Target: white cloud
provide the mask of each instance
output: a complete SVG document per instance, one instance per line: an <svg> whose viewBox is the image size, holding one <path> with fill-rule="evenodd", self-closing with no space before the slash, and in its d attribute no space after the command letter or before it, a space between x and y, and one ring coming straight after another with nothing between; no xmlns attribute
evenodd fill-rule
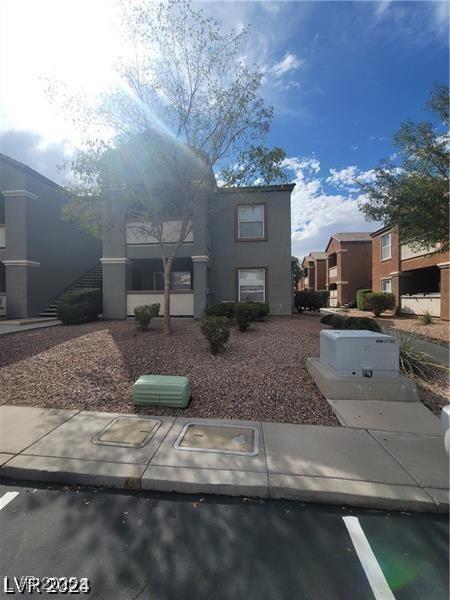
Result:
<svg viewBox="0 0 450 600"><path fill-rule="evenodd" d="M73 155L74 149L72 145L66 140L59 142L47 142L43 136L35 132L24 130L10 130L0 134L0 151L10 157L23 163L55 182L61 184L70 182L70 172L65 171L61 171L57 168L62 165L65 160L69 159Z"/></svg>
<svg viewBox="0 0 450 600"><path fill-rule="evenodd" d="M334 193L328 193L324 188L324 179L320 174L320 161L314 157L292 157L285 160L285 165L292 173L296 185L292 194L291 207L291 228L292 254L301 257L312 251L323 251L332 234L341 231L374 231L380 224L366 222L363 215L358 209L358 203L365 200L361 194L355 195L345 191ZM370 173L360 171L355 166L351 173ZM348 173L341 177L346 181L351 180ZM337 174L338 170L330 170Z"/></svg>
<svg viewBox="0 0 450 600"><path fill-rule="evenodd" d="M285 74L289 72L293 71L297 69L304 64L305 61L303 59L299 59L294 53L287 52L284 56L280 61L273 64L270 71L276 78L280 78Z"/></svg>
<svg viewBox="0 0 450 600"><path fill-rule="evenodd" d="M375 170L371 169L366 171L361 171L354 165L339 170L331 168L330 173L325 182L339 189L354 190L357 186L358 182L365 183L369 183L375 181Z"/></svg>
<svg viewBox="0 0 450 600"><path fill-rule="evenodd" d="M390 5L392 0L378 0L374 5L374 11L376 20L380 20L385 14Z"/></svg>

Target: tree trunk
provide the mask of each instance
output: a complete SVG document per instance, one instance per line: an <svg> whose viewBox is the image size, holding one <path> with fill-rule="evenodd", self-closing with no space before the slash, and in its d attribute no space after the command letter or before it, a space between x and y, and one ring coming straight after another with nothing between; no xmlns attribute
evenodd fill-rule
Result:
<svg viewBox="0 0 450 600"><path fill-rule="evenodd" d="M164 308L163 327L163 331L164 335L171 335L170 301L171 279L172 258L166 258L163 260L164 270Z"/></svg>

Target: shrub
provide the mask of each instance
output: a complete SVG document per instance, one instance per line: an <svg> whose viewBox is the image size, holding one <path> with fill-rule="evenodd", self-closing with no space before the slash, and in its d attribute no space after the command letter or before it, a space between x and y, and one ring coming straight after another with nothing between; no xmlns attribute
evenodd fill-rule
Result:
<svg viewBox="0 0 450 600"><path fill-rule="evenodd" d="M76 305L66 304L63 303L58 306L57 311L57 318L65 325L73 325L85 323L93 319L87 319L85 310L84 306L80 305Z"/></svg>
<svg viewBox="0 0 450 600"><path fill-rule="evenodd" d="M324 308L327 306L330 293L328 290L320 290L314 293L318 294L320 304L319 308Z"/></svg>
<svg viewBox="0 0 450 600"><path fill-rule="evenodd" d="M429 354L420 348L417 344L417 338L414 334L389 331L383 333L394 336L397 340L399 346L400 364L400 368L406 375L417 375L424 379L431 379L438 369L448 370L448 368L435 362Z"/></svg>
<svg viewBox="0 0 450 600"><path fill-rule="evenodd" d="M328 313L321 317L320 321L322 324L331 325L334 315L335 314L329 313Z"/></svg>
<svg viewBox="0 0 450 600"><path fill-rule="evenodd" d="M267 316L269 316L270 312L270 307L268 303L264 302L254 302L250 303L247 303L253 305L255 309L256 315L255 320L260 321L264 321Z"/></svg>
<svg viewBox="0 0 450 600"><path fill-rule="evenodd" d="M101 290L97 288L85 288L73 291L65 294L61 297L61 301L57 308L57 317L66 325L80 324L96 320L102 309Z"/></svg>
<svg viewBox="0 0 450 600"><path fill-rule="evenodd" d="M330 323L333 329L344 329L345 327L344 328L345 317L341 315L335 313L334 315L333 313Z"/></svg>
<svg viewBox="0 0 450 600"><path fill-rule="evenodd" d="M229 320L225 317L209 316L205 316L201 323L201 331L208 341L210 348L212 354L217 354L225 349L225 345L229 338L230 334L230 329Z"/></svg>
<svg viewBox="0 0 450 600"><path fill-rule="evenodd" d="M333 313L335 314L326 314L321 319L321 323L329 325L335 329L363 330L367 330L377 332L381 332L381 329L377 322L373 319L368 317L345 317L339 314Z"/></svg>
<svg viewBox="0 0 450 600"><path fill-rule="evenodd" d="M367 304L367 300L366 296L372 293L372 289L361 289L356 291L356 305L358 310L366 311L370 310L369 306Z"/></svg>
<svg viewBox="0 0 450 600"><path fill-rule="evenodd" d="M426 325L432 324L433 320L430 311L426 310L427 311L424 311L422 315L419 316L419 321L420 319L421 324Z"/></svg>
<svg viewBox="0 0 450 600"><path fill-rule="evenodd" d="M137 307L134 310L136 327L142 331L147 330L150 324L151 320L159 314L160 306L159 302L151 305L145 305Z"/></svg>
<svg viewBox="0 0 450 600"><path fill-rule="evenodd" d="M234 317L236 302L221 302L223 303L212 304L206 307L205 311L205 315L207 316L226 317L231 319Z"/></svg>
<svg viewBox="0 0 450 600"><path fill-rule="evenodd" d="M373 313L375 317L379 317L384 310L390 310L394 309L395 305L395 298L394 294L390 293L371 293L366 295L366 301L369 308Z"/></svg>
<svg viewBox="0 0 450 600"><path fill-rule="evenodd" d="M295 294L295 306L299 313L304 309L317 312L322 308L326 306L329 295L329 293L327 290L315 291L311 291L303 290Z"/></svg>
<svg viewBox="0 0 450 600"><path fill-rule="evenodd" d="M375 332L380 333L381 329L377 322L373 318L367 317L347 317L344 321L344 329L357 330L366 330Z"/></svg>
<svg viewBox="0 0 450 600"><path fill-rule="evenodd" d="M244 332L248 329L252 321L256 320L257 312L255 305L255 303L248 303L245 302L241 303L237 303L235 310L235 316L238 326L239 331Z"/></svg>

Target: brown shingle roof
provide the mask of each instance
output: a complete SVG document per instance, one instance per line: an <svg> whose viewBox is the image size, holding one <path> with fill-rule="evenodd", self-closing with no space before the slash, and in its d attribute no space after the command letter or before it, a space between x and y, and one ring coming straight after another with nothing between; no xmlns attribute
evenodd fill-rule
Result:
<svg viewBox="0 0 450 600"><path fill-rule="evenodd" d="M339 241L343 242L348 241L370 241L371 237L369 232L345 232L341 233L336 233L331 236Z"/></svg>
<svg viewBox="0 0 450 600"><path fill-rule="evenodd" d="M310 256L317 259L327 259L327 253L325 252L319 252L313 251L315 252L310 252Z"/></svg>

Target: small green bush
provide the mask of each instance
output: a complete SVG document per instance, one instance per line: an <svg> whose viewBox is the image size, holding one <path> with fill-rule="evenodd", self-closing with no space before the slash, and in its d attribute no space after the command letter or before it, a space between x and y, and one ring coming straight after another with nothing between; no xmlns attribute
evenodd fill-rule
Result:
<svg viewBox="0 0 450 600"><path fill-rule="evenodd" d="M83 305L60 304L57 309L57 318L65 325L71 325L82 324L94 319L88 319L86 315L86 311Z"/></svg>
<svg viewBox="0 0 450 600"><path fill-rule="evenodd" d="M249 327L252 321L255 321L257 316L257 311L254 303L246 302L236 304L235 312L235 316L238 326L239 332L245 332Z"/></svg>
<svg viewBox="0 0 450 600"><path fill-rule="evenodd" d="M373 319L368 317L345 317L339 314L333 313L335 314L326 314L321 319L321 323L329 325L335 329L364 330L377 332L381 332L381 329L377 322Z"/></svg>
<svg viewBox="0 0 450 600"><path fill-rule="evenodd" d="M377 322L373 318L367 317L350 317L345 318L344 323L344 329L357 330L366 330L375 332L380 333L381 329Z"/></svg>
<svg viewBox="0 0 450 600"><path fill-rule="evenodd" d="M256 315L255 320L259 321L263 321L269 316L270 312L270 307L268 303L264 302L252 302L247 304L251 304L254 306Z"/></svg>
<svg viewBox="0 0 450 600"><path fill-rule="evenodd" d="M217 354L225 349L225 345L229 338L230 334L230 327L228 317L205 316L201 323L201 331L208 341L210 348L212 354Z"/></svg>
<svg viewBox="0 0 450 600"><path fill-rule="evenodd" d="M333 329L344 329L345 317L341 315L335 313L334 315L333 313L330 323Z"/></svg>
<svg viewBox="0 0 450 600"><path fill-rule="evenodd" d="M310 291L304 290L296 293L294 301L296 309L300 312L306 309L307 310L317 312L322 308L326 307L329 295L329 293L327 290L315 291Z"/></svg>
<svg viewBox="0 0 450 600"><path fill-rule="evenodd" d="M320 321L322 324L331 325L334 315L335 314L329 313L328 313L321 317Z"/></svg>
<svg viewBox="0 0 450 600"><path fill-rule="evenodd" d="M63 324L68 325L80 324L96 320L102 309L102 303L101 290L97 288L84 288L79 290L75 290L67 293L61 297L61 301L57 308L57 317Z"/></svg>
<svg viewBox="0 0 450 600"><path fill-rule="evenodd" d="M367 306L367 301L366 297L367 295L372 293L372 289L361 289L356 291L356 302L357 308L358 310L367 311L371 309Z"/></svg>
<svg viewBox="0 0 450 600"><path fill-rule="evenodd" d="M419 316L419 319L422 325L427 325L432 324L433 320L432 316L430 312L431 311L425 310L422 315Z"/></svg>
<svg viewBox="0 0 450 600"><path fill-rule="evenodd" d="M212 304L207 306L205 310L205 316L226 317L230 319L234 318L236 302L222 302L222 303Z"/></svg>
<svg viewBox="0 0 450 600"><path fill-rule="evenodd" d="M373 313L375 317L379 317L384 310L393 310L395 306L395 298L394 294L390 293L371 293L366 295L366 302L369 308Z"/></svg>
<svg viewBox="0 0 450 600"><path fill-rule="evenodd" d="M160 303L155 303L151 305L145 305L134 308L135 321L137 329L139 329L143 331L148 330L151 320L159 314L160 307Z"/></svg>

